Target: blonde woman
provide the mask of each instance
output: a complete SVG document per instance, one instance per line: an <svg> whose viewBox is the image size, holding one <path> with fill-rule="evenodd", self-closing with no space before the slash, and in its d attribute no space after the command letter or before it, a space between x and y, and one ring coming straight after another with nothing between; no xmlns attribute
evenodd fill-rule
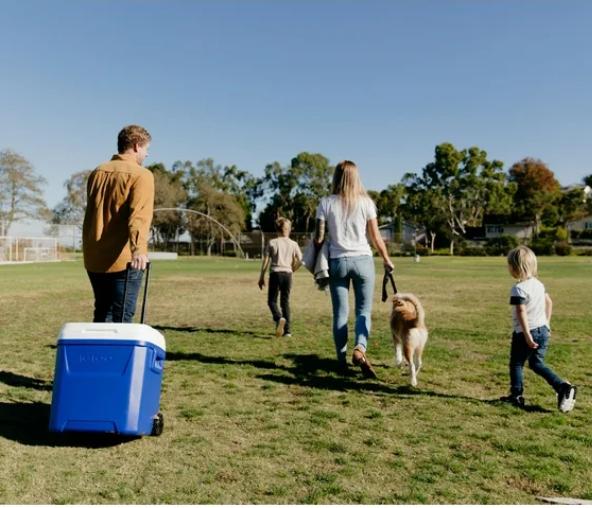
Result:
<svg viewBox="0 0 592 508"><path fill-rule="evenodd" d="M333 334L339 368L342 372L347 371L348 320L349 314L348 302L350 282L353 286L355 302L355 316L354 345L352 363L360 368L365 377L375 378L376 374L366 354L371 327L371 317L375 278L375 267L368 237L382 258L386 270L391 271L394 267L378 229L376 207L361 183L357 166L353 161L344 160L336 166L333 178L331 195L321 199L317 209L316 219L315 245L319 247L326 240L329 244L329 265L330 289L333 311Z"/></svg>

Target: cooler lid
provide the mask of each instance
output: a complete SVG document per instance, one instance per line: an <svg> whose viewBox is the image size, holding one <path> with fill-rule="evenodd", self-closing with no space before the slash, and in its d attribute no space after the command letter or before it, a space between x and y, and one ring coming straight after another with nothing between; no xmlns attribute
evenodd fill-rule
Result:
<svg viewBox="0 0 592 508"><path fill-rule="evenodd" d="M66 323L61 330L58 340L127 340L140 341L150 343L166 351L166 345L164 336L156 330L148 325L144 324L126 323Z"/></svg>

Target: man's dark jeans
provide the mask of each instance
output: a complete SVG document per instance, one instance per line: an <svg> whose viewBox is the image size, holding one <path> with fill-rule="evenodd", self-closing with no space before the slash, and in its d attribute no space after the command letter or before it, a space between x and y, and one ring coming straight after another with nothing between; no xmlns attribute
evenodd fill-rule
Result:
<svg viewBox="0 0 592 508"><path fill-rule="evenodd" d="M286 321L284 333L290 333L290 311L289 300L292 283L292 273L288 272L271 272L269 279L268 305L272 313L273 318L277 325L277 323L281 317L285 317ZM280 296L280 301L281 313L277 304L278 292Z"/></svg>
<svg viewBox="0 0 592 508"><path fill-rule="evenodd" d="M123 305L124 290L126 275L126 271L107 273L98 273L88 272L88 274L95 297L94 322L120 322L131 323L135 312L137 299L142 282L143 270L130 269L129 272L125 305Z"/></svg>
<svg viewBox="0 0 592 508"><path fill-rule="evenodd" d="M549 335L549 328L544 326L531 330L532 339L540 346L536 349L532 349L528 347L523 333L513 333L510 357L510 363L511 393L513 396L522 395L523 391L523 367L526 361L528 361L529 366L534 372L542 377L558 392L564 381L544 363L544 358L548 347Z"/></svg>

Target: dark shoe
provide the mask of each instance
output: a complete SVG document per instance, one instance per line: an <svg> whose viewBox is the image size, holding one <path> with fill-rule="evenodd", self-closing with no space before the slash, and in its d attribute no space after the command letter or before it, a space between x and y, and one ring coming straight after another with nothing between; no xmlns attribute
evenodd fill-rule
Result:
<svg viewBox="0 0 592 508"><path fill-rule="evenodd" d="M525 400L523 396L519 395L506 395L508 396L504 396L500 397L500 401L510 403L514 406L516 407L523 408L525 407Z"/></svg>
<svg viewBox="0 0 592 508"><path fill-rule="evenodd" d="M366 356L365 352L360 348L356 347L353 352L352 361L353 365L359 366L364 377L369 378L376 379L377 377L376 373L373 368Z"/></svg>
<svg viewBox="0 0 592 508"><path fill-rule="evenodd" d="M569 383L564 383L561 387L558 396L558 408L560 411L565 413L571 411L574 407L576 398L577 388Z"/></svg>

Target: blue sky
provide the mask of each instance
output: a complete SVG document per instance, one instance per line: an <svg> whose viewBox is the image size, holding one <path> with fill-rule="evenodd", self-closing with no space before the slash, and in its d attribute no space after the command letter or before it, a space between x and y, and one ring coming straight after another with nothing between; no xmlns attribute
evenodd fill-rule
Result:
<svg viewBox="0 0 592 508"><path fill-rule="evenodd" d="M239 0L161 0L1 0L0 5L0 148L12 148L27 157L48 181L45 197L52 207L66 194L62 183L75 171L94 167L114 154L117 131L127 123L143 124L154 136L148 163L211 158L222 164L234 164L260 176L266 164L276 160L285 164L300 151L322 152L334 162L347 158L358 162L367 188L378 190L398 181L406 171L418 171L433 158L434 145L448 140L460 148L477 145L508 166L526 156L540 158L550 166L562 184L576 183L592 172L590 158L592 106L592 1L376 0Z"/></svg>

